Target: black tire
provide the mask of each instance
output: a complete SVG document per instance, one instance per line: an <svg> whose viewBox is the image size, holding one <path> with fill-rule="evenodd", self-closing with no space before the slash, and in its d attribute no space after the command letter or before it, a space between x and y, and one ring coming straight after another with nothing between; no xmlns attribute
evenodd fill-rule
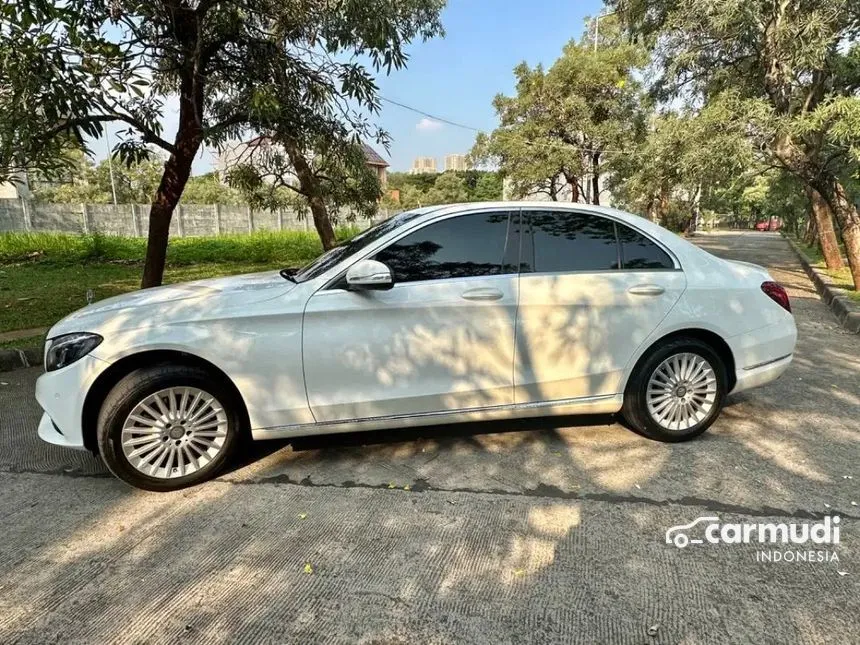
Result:
<svg viewBox="0 0 860 645"><path fill-rule="evenodd" d="M232 387L221 378L200 367L177 364L163 364L134 370L119 381L108 394L102 405L98 419L97 432L98 445L102 458L112 473L125 482L137 488L153 491L171 491L198 484L215 476L234 454L241 439L243 424L242 408ZM196 471L184 476L162 478L146 475L133 466L123 451L121 441L123 425L134 408L147 397L162 390L176 386L197 388L214 397L222 406L227 419L227 435L217 455Z"/></svg>
<svg viewBox="0 0 860 645"><path fill-rule="evenodd" d="M650 438L664 442L679 442L692 439L703 433L718 417L723 406L727 392L726 365L709 344L694 338L679 337L653 349L638 364L628 382L624 395L624 401L621 413L624 418L633 429ZM696 354L707 361L713 370L716 380L716 394L712 409L701 421L687 429L679 430L671 430L662 426L654 419L649 411L646 398L648 383L653 373L664 361L672 356L684 353Z"/></svg>

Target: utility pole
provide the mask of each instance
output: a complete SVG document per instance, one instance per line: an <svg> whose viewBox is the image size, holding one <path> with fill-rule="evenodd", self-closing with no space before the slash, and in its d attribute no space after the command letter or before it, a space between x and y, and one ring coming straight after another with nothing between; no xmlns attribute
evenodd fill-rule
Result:
<svg viewBox="0 0 860 645"><path fill-rule="evenodd" d="M112 154L109 142L107 131L105 133L106 146L108 155L107 158L109 166L109 172L112 194L114 207L117 205L117 197L115 187L114 175L112 165Z"/></svg>
<svg viewBox="0 0 860 645"><path fill-rule="evenodd" d="M595 22L593 42L593 50L596 51L597 50L599 31L599 22L601 18L604 18L618 13L617 11L607 12L608 13L598 14L595 18Z"/></svg>

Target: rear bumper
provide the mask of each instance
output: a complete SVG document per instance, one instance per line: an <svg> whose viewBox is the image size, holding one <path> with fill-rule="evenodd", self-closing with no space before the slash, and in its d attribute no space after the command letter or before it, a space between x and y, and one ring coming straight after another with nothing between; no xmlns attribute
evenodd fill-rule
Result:
<svg viewBox="0 0 860 645"><path fill-rule="evenodd" d="M739 392L766 384L779 378L787 369L794 355L790 354L786 356L758 366L745 368L736 371L736 384L731 392Z"/></svg>
<svg viewBox="0 0 860 645"><path fill-rule="evenodd" d="M731 392L739 392L763 385L779 378L788 368L793 357L797 336L794 320L791 315L786 315L785 320L777 324L771 325L727 339L735 360L735 370L736 383Z"/></svg>

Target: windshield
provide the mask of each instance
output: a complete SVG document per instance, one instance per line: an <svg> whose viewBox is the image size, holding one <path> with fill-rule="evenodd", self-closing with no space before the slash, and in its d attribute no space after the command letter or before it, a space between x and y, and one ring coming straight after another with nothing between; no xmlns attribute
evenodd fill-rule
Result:
<svg viewBox="0 0 860 645"><path fill-rule="evenodd" d="M291 277L295 282L300 283L317 277L339 262L364 248L404 224L439 207L424 207L403 212L375 225L324 253L313 261L295 273Z"/></svg>

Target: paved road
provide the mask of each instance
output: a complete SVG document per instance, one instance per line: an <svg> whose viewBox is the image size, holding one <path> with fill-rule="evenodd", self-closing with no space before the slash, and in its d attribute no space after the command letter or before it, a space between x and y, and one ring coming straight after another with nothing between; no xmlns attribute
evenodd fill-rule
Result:
<svg viewBox="0 0 860 645"><path fill-rule="evenodd" d="M594 643L856 642L860 608L858 552L860 525L860 338L845 332L818 299L787 245L775 234L704 235L696 241L717 254L764 264L790 291L800 334L796 360L780 382L732 398L721 419L699 441L669 446L645 440L606 418L549 423L493 424L328 437L285 444L259 444L235 469L214 482L183 492L159 496L135 491L108 476L96 458L43 445L34 438L38 411L31 397L36 369L0 374L0 596L0 642L123 642L472 643L571 642ZM842 518L838 563L758 563L755 545L690 546L682 551L664 543L665 529L711 514L732 522L795 522L836 513Z"/></svg>

